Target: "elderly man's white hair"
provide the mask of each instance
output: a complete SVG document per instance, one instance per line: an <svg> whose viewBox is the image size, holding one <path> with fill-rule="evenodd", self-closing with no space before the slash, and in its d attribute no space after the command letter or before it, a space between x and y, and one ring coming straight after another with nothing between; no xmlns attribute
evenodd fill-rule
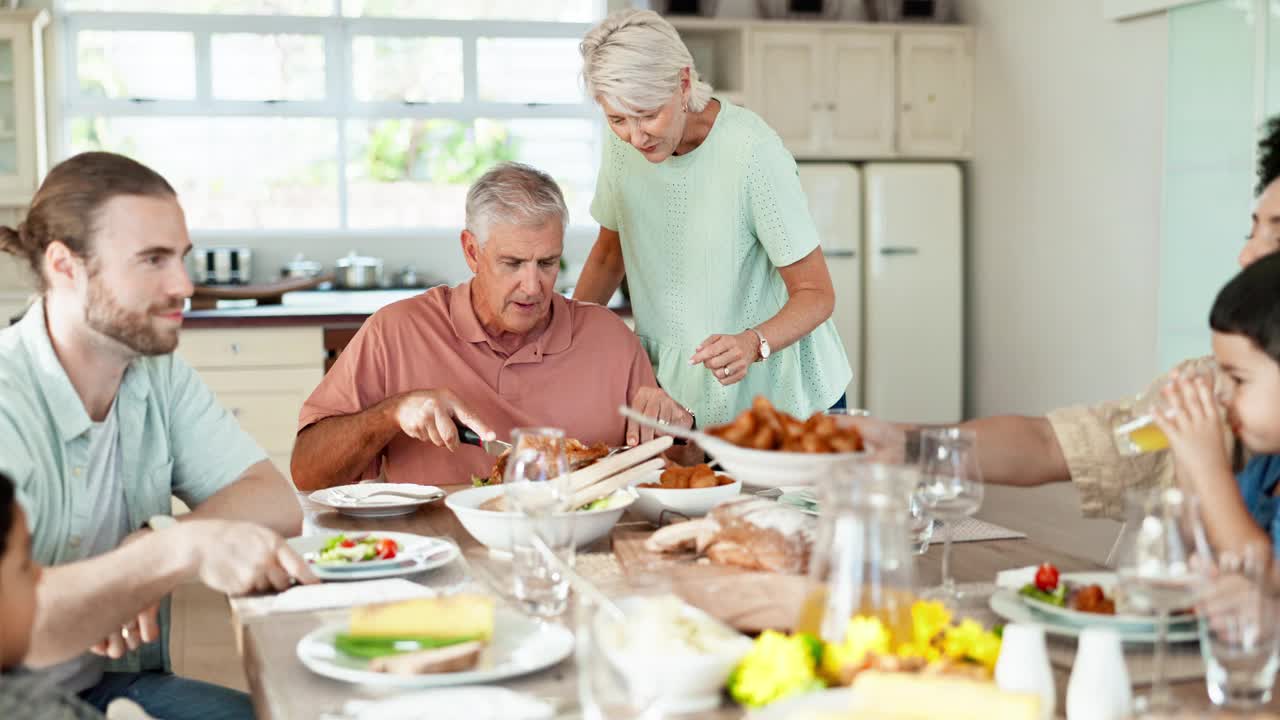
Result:
<svg viewBox="0 0 1280 720"><path fill-rule="evenodd" d="M671 24L653 11L627 9L612 13L586 34L580 46L583 63L583 77L588 91L592 97L603 101L622 114L639 115L653 111L665 104L680 87L680 73L685 67L690 69L691 90L687 105L688 111L697 112L703 110L711 98L712 86L700 79L689 50Z"/></svg>
<svg viewBox="0 0 1280 720"><path fill-rule="evenodd" d="M559 186L548 174L522 163L509 162L496 165L483 174L469 189L466 199L466 227L482 246L487 241L489 228L495 223L528 226L540 226L550 221L558 221L562 229L567 226L569 218L567 207Z"/></svg>

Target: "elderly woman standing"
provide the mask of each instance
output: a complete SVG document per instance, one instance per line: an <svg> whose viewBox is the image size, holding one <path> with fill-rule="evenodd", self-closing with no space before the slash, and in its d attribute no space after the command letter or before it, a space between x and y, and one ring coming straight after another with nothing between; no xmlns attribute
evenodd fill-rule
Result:
<svg viewBox="0 0 1280 720"><path fill-rule="evenodd" d="M581 45L587 89L603 109L609 129L591 214L602 226L574 293L577 299L604 303L627 277L639 335L664 389L694 413L699 426L728 421L757 395L767 395L780 408L800 416L841 404L852 371L832 321L834 293L794 160L777 135L757 114L713 96L711 86L700 79L689 52L673 27L653 11L624 10L612 14L587 34Z"/></svg>

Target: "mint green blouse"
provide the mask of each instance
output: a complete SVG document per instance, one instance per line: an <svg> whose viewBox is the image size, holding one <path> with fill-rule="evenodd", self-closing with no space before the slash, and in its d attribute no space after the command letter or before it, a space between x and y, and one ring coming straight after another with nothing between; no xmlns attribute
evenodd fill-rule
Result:
<svg viewBox="0 0 1280 720"><path fill-rule="evenodd" d="M749 406L755 395L765 395L781 409L801 417L831 406L842 394L853 376L843 347L830 318L796 343L751 366L742 382L723 387L706 367L687 364L699 344L713 333L735 334L775 316L789 297L778 269L799 261L820 245L799 179L796 163L775 132L756 114L719 98L721 109L705 141L690 153L655 164L608 131L591 214L598 223L619 232L637 331L663 388L695 413L699 427L724 422Z"/></svg>

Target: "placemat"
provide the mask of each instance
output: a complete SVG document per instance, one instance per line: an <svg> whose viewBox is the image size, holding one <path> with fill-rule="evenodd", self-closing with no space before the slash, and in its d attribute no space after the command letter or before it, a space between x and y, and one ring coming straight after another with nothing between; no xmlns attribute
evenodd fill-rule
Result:
<svg viewBox="0 0 1280 720"><path fill-rule="evenodd" d="M1018 539L1027 538L1026 534L975 518L967 518L955 524L953 542L964 542L1007 539ZM943 531L935 525L932 542L938 543L943 541Z"/></svg>

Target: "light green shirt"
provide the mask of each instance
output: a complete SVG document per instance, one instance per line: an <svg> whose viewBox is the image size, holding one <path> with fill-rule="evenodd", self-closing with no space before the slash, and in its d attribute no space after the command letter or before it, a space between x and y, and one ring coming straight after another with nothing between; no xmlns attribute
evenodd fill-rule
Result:
<svg viewBox="0 0 1280 720"><path fill-rule="evenodd" d="M743 381L723 387L706 367L687 364L699 344L713 333L735 334L773 318L789 298L778 268L798 262L820 245L798 176L796 163L775 132L756 114L719 98L722 107L707 138L693 152L654 164L609 131L591 211L597 223L620 234L636 330L653 363L659 382L676 400L694 411L700 427L727 421L750 404L755 395L765 395L781 409L801 417L834 405L853 376L843 347L830 318L804 338L750 368Z"/></svg>
<svg viewBox="0 0 1280 720"><path fill-rule="evenodd" d="M91 419L55 353L47 332L43 302L35 303L18 324L0 331L0 471L15 483L17 498L31 527L34 559L47 566L84 560L89 546L85 539L94 535L102 518L85 491ZM137 358L126 370L115 400L119 437L117 468L123 484L129 531L137 530L153 515L171 513L171 493L194 507L239 478L252 465L266 458L265 452L239 426L192 369L174 354ZM167 607L162 614L163 638L111 667L118 670L167 666Z"/></svg>

